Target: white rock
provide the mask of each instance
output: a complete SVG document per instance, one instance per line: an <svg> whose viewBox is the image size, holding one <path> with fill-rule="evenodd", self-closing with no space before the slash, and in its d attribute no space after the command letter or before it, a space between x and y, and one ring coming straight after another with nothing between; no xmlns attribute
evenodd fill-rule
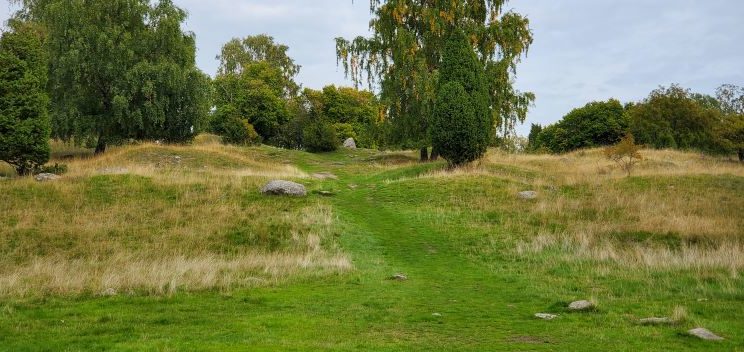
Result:
<svg viewBox="0 0 744 352"><path fill-rule="evenodd" d="M704 340L715 341L721 341L725 339L721 337L704 328L694 328L696 329L689 330L688 333L689 334Z"/></svg>
<svg viewBox="0 0 744 352"><path fill-rule="evenodd" d="M558 317L558 315L551 314L547 313L536 313L535 316L537 318L545 320L552 320Z"/></svg>
<svg viewBox="0 0 744 352"><path fill-rule="evenodd" d="M49 173L43 173L39 174L34 177L36 181L41 182L55 181L60 179L62 177L57 175Z"/></svg>
<svg viewBox="0 0 744 352"><path fill-rule="evenodd" d="M300 184L294 182L281 180L275 180L270 182L261 189L261 193L269 195L278 195L301 196L306 196L307 192L304 186Z"/></svg>
<svg viewBox="0 0 744 352"><path fill-rule="evenodd" d="M343 146L346 148L352 149L356 149L357 147L354 139L352 138L348 138L343 142Z"/></svg>
<svg viewBox="0 0 744 352"><path fill-rule="evenodd" d="M533 191L523 191L518 194L519 198L526 200L530 200L537 199L538 195L537 192Z"/></svg>
<svg viewBox="0 0 744 352"><path fill-rule="evenodd" d="M405 281L409 279L408 278L405 274L399 273L394 275L390 278L393 280L401 281Z"/></svg>
<svg viewBox="0 0 744 352"><path fill-rule="evenodd" d="M573 311L580 311L587 310L595 308L595 304L591 302L586 300L582 300L580 301L576 301L571 303L568 308Z"/></svg>
<svg viewBox="0 0 744 352"><path fill-rule="evenodd" d="M442 317L442 314L440 313L433 313L432 316L437 317Z"/></svg>

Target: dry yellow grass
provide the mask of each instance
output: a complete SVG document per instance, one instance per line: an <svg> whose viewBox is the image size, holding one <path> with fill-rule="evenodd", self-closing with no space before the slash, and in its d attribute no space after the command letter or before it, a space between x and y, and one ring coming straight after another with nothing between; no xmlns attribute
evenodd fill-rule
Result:
<svg viewBox="0 0 744 352"><path fill-rule="evenodd" d="M350 260L336 248L330 236L334 225L334 216L329 205L304 199L271 198L260 196L257 190L270 178L304 179L307 175L294 167L264 160L252 150L210 143L191 146L163 146L148 144L115 148L101 157L65 160L70 169L62 180L50 183L36 183L31 177L0 183L0 296L31 296L48 294L109 293L141 292L167 294L179 290L225 289L269 284L296 274L306 275L351 270Z"/></svg>
<svg viewBox="0 0 744 352"><path fill-rule="evenodd" d="M551 250L563 253L562 260L572 261L589 259L614 263L629 267L664 270L725 268L735 275L744 268L744 219L741 215L744 204L741 181L744 176L744 165L725 159L668 150L642 150L645 160L636 167L631 180L602 155L602 149L593 149L562 155L516 155L491 151L484 160L470 166L450 171L443 170L424 174L418 179L471 178L493 177L510 180L507 191L507 199L493 199L485 194L481 197L463 197L453 194L452 199L457 208L479 212L517 210L524 213L504 220L503 227L520 237L515 249L518 254L528 256ZM539 191L539 200L527 202L518 199L515 194L527 189ZM443 219L452 215L452 209L433 209L429 213L444 212Z"/></svg>

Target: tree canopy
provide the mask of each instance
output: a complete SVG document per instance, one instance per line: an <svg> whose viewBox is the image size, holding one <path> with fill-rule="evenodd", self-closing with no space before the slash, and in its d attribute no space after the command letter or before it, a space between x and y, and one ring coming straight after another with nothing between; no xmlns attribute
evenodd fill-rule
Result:
<svg viewBox="0 0 744 352"><path fill-rule="evenodd" d="M193 34L183 32L180 25L186 20L186 13L168 0L162 0L153 4L150 0L24 0L18 18L36 22L46 28L46 48L49 53L49 91L52 103L53 136L67 140L91 138L97 139L97 152L104 151L108 142L126 138L163 139L176 142L190 139L205 120L209 105L209 92L208 77L195 67L195 42Z"/></svg>
<svg viewBox="0 0 744 352"><path fill-rule="evenodd" d="M515 121L524 121L528 108L534 99L534 94L517 92L512 85L517 65L533 41L528 19L514 12L504 12L505 0L453 1L401 0L370 0L370 9L373 16L369 26L373 33L370 38L358 37L352 40L337 38L337 57L347 73L357 85L367 82L371 86L379 83L381 98L388 108L388 115L395 127L394 140L400 145L406 147L425 147L430 145L430 119L434 106L445 39L457 28L463 31L473 47L477 49L479 61L485 73L490 100L490 111L494 118L506 132L513 128Z"/></svg>
<svg viewBox="0 0 744 352"><path fill-rule="evenodd" d="M218 73L219 76L234 74L240 74L247 69L253 64L262 62L266 63L280 71L282 79L278 86L283 87L284 93L288 96L294 96L298 94L300 87L294 80L301 68L288 54L289 47L282 44L275 43L274 38L265 34L250 36L241 39L234 38L225 44L221 49L221 53L217 58L220 62Z"/></svg>

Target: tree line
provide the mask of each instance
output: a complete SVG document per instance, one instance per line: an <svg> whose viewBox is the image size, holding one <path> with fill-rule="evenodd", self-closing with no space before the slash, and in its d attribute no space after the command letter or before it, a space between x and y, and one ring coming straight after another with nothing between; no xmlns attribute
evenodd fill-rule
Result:
<svg viewBox="0 0 744 352"><path fill-rule="evenodd" d="M583 107L572 110L557 123L547 126L533 124L528 139L528 150L535 152L564 153L583 148L612 145L618 142L626 135L632 135L637 143L650 147L660 149L667 148L698 151L720 155L737 154L740 161L744 161L744 88L730 84L726 84L719 87L713 96L693 92L678 85L658 88L642 101L623 104L615 99L589 103Z"/></svg>
<svg viewBox="0 0 744 352"><path fill-rule="evenodd" d="M220 67L213 79L195 66L195 34L181 29L188 14L169 0L9 0L21 7L9 22L0 42L0 88L4 92L0 101L0 159L12 164L22 174L32 172L49 159L49 138L85 145L102 154L109 145L131 140L160 140L173 143L189 142L197 133L207 131L220 134L225 142L239 144L263 143L318 152L334 150L344 138L354 138L359 146L369 148L420 148L422 161L441 155L454 166L477 159L499 138L513 133L515 124L523 122L535 95L512 89L516 66L533 41L528 19L514 12L504 12L505 0L467 1L370 0L372 38L336 39L338 60L356 84L355 88L328 86L320 90L304 89L295 80L301 68L288 54L288 48L266 34L234 39L225 44L217 57ZM371 88L377 84L379 94L359 89L364 75Z"/></svg>

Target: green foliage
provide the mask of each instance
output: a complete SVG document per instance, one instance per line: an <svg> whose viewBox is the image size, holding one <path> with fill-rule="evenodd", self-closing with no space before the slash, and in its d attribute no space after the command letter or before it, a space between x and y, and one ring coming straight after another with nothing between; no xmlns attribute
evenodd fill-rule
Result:
<svg viewBox="0 0 744 352"><path fill-rule="evenodd" d="M720 86L717 90L717 99L719 102L724 116L717 130L717 134L727 150L734 152L738 155L739 161L744 162L744 88L728 84Z"/></svg>
<svg viewBox="0 0 744 352"><path fill-rule="evenodd" d="M38 168L37 172L40 173L49 173L58 175L62 175L68 172L68 166L65 164L54 163L54 165L45 165Z"/></svg>
<svg viewBox="0 0 744 352"><path fill-rule="evenodd" d="M281 84L283 80L281 71L267 62L259 62L244 66L240 73L221 74L217 76L213 82L216 107L219 115L220 110L237 111L238 115L246 119L252 125L264 141L272 140L279 132L281 126L289 120L289 113L287 107L287 102L284 98Z"/></svg>
<svg viewBox="0 0 744 352"><path fill-rule="evenodd" d="M686 150L690 149L720 153L725 148L715 133L716 126L722 118L721 110L703 101L688 90L672 84L669 88L662 87L654 91L642 102L634 105L627 113L630 132L636 137L638 142L656 148L677 148Z"/></svg>
<svg viewBox="0 0 744 352"><path fill-rule="evenodd" d="M294 60L287 55L288 46L280 44L274 42L274 38L264 34L261 35L249 36L242 39L234 38L224 45L219 56L220 64L218 75L223 75L240 74L256 63L266 63L272 67L278 69L281 73L281 82L274 87L282 87L283 93L287 96L295 96L299 91L299 86L294 80L302 66L295 64Z"/></svg>
<svg viewBox="0 0 744 352"><path fill-rule="evenodd" d="M339 145L339 139L333 125L323 119L314 119L306 124L303 130L303 144L306 150L314 153L335 151Z"/></svg>
<svg viewBox="0 0 744 352"><path fill-rule="evenodd" d="M488 146L492 129L492 120L488 105L488 97L482 68L464 33L458 31L449 40L444 52L440 80L441 86L438 91L431 132L433 148L452 165L456 166L476 160L484 155Z"/></svg>
<svg viewBox="0 0 744 352"><path fill-rule="evenodd" d="M504 13L505 0L461 1L370 0L370 7L373 17L369 25L373 34L370 38L359 37L351 41L337 37L337 55L347 74L359 85L365 80L371 85L377 81L381 89L381 99L387 108L389 120L393 126L391 141L400 146L421 148L430 145L430 125L438 88L443 85L439 83L439 70L446 39L455 28L464 31L478 53L485 69L492 116L506 132L512 131L517 121L524 121L527 110L534 99L534 94L517 92L512 86L517 64L532 42L532 35L528 19L512 11Z"/></svg>
<svg viewBox="0 0 744 352"><path fill-rule="evenodd" d="M338 138L341 140L345 140L349 138L353 138L356 141L358 138L357 134L354 129L354 125L347 123L335 123L333 125L337 133Z"/></svg>
<svg viewBox="0 0 744 352"><path fill-rule="evenodd" d="M636 144L632 134L628 134L622 138L618 144L614 146L607 147L604 151L605 156L609 159L615 162L630 176L635 165L639 162L643 160L643 158L640 153L642 146Z"/></svg>
<svg viewBox="0 0 744 352"><path fill-rule="evenodd" d="M592 102L581 108L575 109L565 116L557 123L549 127L536 129L534 125L530 135L530 149L535 150L543 148L555 153L563 153L583 148L611 145L617 143L623 136L627 127L624 115L624 106L617 100L611 99L605 102Z"/></svg>
<svg viewBox="0 0 744 352"><path fill-rule="evenodd" d="M255 130L253 126L234 109L230 108L227 108L217 111L211 122L211 128L213 132L221 136L223 143L242 145L252 145L261 143L261 138Z"/></svg>
<svg viewBox="0 0 744 352"><path fill-rule="evenodd" d="M175 6L171 0L164 0L153 3L148 0L46 0L42 1L24 1L20 17L40 23L46 29L49 54L49 90L52 102L53 136L68 140L73 138L83 140L92 137L98 139L97 152L105 151L107 141L128 138L155 138L178 142L190 140L207 117L209 90L207 79L195 66L195 40L193 34L184 32L180 27L186 18L186 12Z"/></svg>
<svg viewBox="0 0 744 352"><path fill-rule="evenodd" d="M50 123L48 113L48 97L45 91L47 77L46 56L42 46L41 33L35 26L16 22L10 31L3 33L0 39L0 160L10 163L20 175L29 174L49 160L50 152L49 142L50 132Z"/></svg>

